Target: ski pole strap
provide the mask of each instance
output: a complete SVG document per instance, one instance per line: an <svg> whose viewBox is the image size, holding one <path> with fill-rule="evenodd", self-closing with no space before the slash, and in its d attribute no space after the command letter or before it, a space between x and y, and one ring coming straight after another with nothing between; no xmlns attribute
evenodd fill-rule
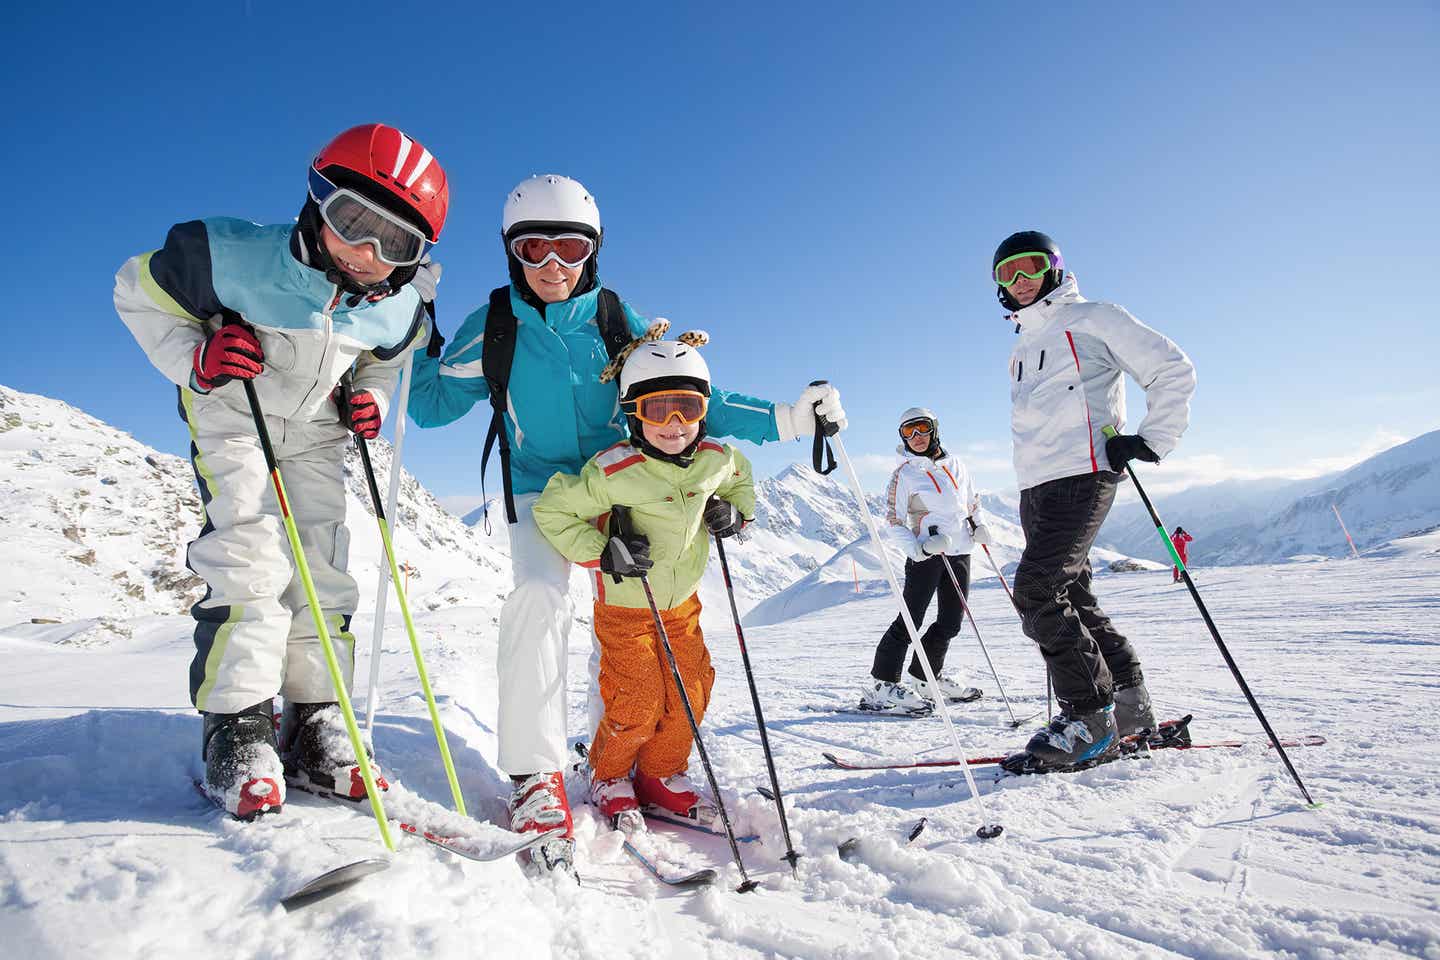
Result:
<svg viewBox="0 0 1440 960"><path fill-rule="evenodd" d="M825 418L817 410L815 414L816 422L812 452L812 466L817 473L823 476L832 472L838 467L828 438L838 433L839 427ZM819 380L811 382L811 386L825 385L828 381Z"/></svg>

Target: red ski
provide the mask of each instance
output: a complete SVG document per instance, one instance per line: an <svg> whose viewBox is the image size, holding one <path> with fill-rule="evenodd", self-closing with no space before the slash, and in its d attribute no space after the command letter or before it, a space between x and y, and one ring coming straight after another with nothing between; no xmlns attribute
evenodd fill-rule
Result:
<svg viewBox="0 0 1440 960"><path fill-rule="evenodd" d="M1131 752L1147 747L1151 749L1194 749L1239 748L1250 745L1251 741L1235 740L1195 743L1190 740L1188 727L1193 717L1188 715L1180 719L1162 722L1159 731L1148 739L1134 736L1122 739L1122 749ZM831 765L845 770L867 770L941 768L959 766L955 759L885 758L843 758L829 751L822 754ZM1326 740L1323 736L1309 735L1300 738L1280 741L1285 748L1325 745ZM1007 757L1003 756L968 757L967 765L997 765ZM1267 741L1265 747L1272 748Z"/></svg>

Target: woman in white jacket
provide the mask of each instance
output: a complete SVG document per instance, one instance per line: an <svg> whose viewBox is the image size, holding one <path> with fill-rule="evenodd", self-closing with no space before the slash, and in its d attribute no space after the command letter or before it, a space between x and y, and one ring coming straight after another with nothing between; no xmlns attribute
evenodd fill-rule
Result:
<svg viewBox="0 0 1440 960"><path fill-rule="evenodd" d="M989 531L980 518L978 496L961 460L942 449L936 416L927 408L914 407L902 414L899 430L902 442L897 450L903 459L892 475L887 488L888 539L906 555L904 599L916 626L921 623L932 598L939 594L937 617L919 640L936 675L939 691L932 690L917 657L912 655L908 673L915 689L901 681L901 668L911 640L902 618L897 616L877 645L870 682L864 688L860 705L862 710L891 713L928 714L938 694L950 702L964 702L980 698L982 691L949 680L942 672L949 643L962 627L963 596L968 597L971 552L975 543L989 544ZM944 569L948 563L955 579Z"/></svg>

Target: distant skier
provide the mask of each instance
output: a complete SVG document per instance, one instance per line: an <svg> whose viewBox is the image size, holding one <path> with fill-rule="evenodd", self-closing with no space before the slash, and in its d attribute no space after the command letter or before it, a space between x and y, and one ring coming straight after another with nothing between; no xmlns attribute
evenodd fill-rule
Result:
<svg viewBox="0 0 1440 960"><path fill-rule="evenodd" d="M1182 564L1188 564L1187 545L1195 539L1179 525L1171 536L1171 542ZM1180 567L1176 565L1173 569L1173 583L1180 582Z"/></svg>
<svg viewBox="0 0 1440 960"><path fill-rule="evenodd" d="M628 578L648 577L697 722L703 718L715 677L699 624L701 605L696 591L708 559L709 533L722 538L738 533L755 515L755 491L749 462L736 448L705 439L711 375L697 348L705 342L704 334L682 334L679 339L644 342L629 355L620 374L620 397L632 437L592 456L578 475L555 474L533 506L534 521L552 545L570 560L594 570L594 623L601 650L599 685L605 709L589 752L591 802L610 823L628 831L644 827L639 808L647 806L709 824L717 811L686 776L693 738L642 587L635 578L613 583L611 575ZM608 517L616 505L629 507L629 530L610 536Z"/></svg>
<svg viewBox="0 0 1440 960"><path fill-rule="evenodd" d="M507 195L500 225L511 283L492 292L488 303L466 318L442 360L417 357L408 410L421 427L441 426L459 419L478 402L489 400L500 446L515 587L501 610L498 649L498 765L512 778L511 828L520 831L567 827L567 838L544 842L536 860L546 867L567 866L574 860L570 810L561 773L567 762L565 669L573 609L567 592L572 565L543 538L530 513L537 496L555 472L578 474L588 459L628 436L615 384L600 381L600 373L632 339L645 333L648 323L600 283L597 257L604 236L596 202L583 185L567 177L546 174L524 180ZM777 404L713 388L707 411L708 433L763 442L814 434L816 412L845 425L838 390L824 385L804 388L795 404Z"/></svg>
<svg viewBox="0 0 1440 960"><path fill-rule="evenodd" d="M1061 710L1010 763L1019 768L1064 768L1101 759L1118 749L1117 738L1156 726L1137 653L1101 609L1091 590L1090 548L1112 504L1127 461L1134 459L1156 462L1175 447L1188 424L1190 398L1195 388L1195 369L1180 347L1114 304L1084 300L1054 241L1042 233L1027 231L1011 235L998 247L991 265L997 293L1019 335L1010 363L1013 447L1026 545L1014 578L1014 594L1026 634L1038 642L1045 657ZM1109 425L1125 430L1124 376L1128 372L1146 391L1147 415L1136 432L1105 440L1102 429Z"/></svg>
<svg viewBox="0 0 1440 960"><path fill-rule="evenodd" d="M348 627L358 602L357 586L348 573L343 462L349 431L376 436L407 352L425 340L422 298L432 298L438 270L425 260L445 222L449 198L446 175L436 158L395 127L369 123L341 133L315 156L309 168L309 192L297 222L266 226L220 217L176 224L161 249L130 259L117 274L114 298L118 313L156 367L178 387L180 414L190 432L192 461L204 509L204 528L188 548L187 565L208 584L205 597L193 606L195 652L189 675L191 700L203 716L204 790L230 813L245 820L282 809L286 783L353 799L366 794L288 543L242 381L251 379L264 412L313 580L347 685L353 669L354 639ZM339 410L332 395L345 374L352 374L348 409ZM272 722L273 696L286 700L278 744Z"/></svg>
<svg viewBox="0 0 1440 960"><path fill-rule="evenodd" d="M911 641L904 620L897 616L877 645L869 683L862 690L861 709L887 713L926 714L938 696L955 703L973 700L983 695L977 687L965 687L942 673L949 644L963 624L962 596L968 597L971 552L974 544L990 544L990 534L981 517L978 497L963 462L941 445L937 416L927 408L915 407L904 412L899 425L901 463L892 474L886 490L889 539L907 554L903 596L916 627L922 623L931 599L939 592L937 617L919 639L936 676L939 690L931 690L917 656L911 656L907 675L915 690L901 680L901 669ZM961 587L959 596L945 566L948 562Z"/></svg>

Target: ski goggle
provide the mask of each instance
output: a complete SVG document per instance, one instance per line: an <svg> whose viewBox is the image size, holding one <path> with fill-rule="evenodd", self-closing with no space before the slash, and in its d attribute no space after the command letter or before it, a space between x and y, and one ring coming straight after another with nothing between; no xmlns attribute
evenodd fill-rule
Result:
<svg viewBox="0 0 1440 960"><path fill-rule="evenodd" d="M537 270L552 259L571 269L582 266L595 250L593 239L583 234L567 233L558 235L540 234L521 234L510 241L510 251L523 265Z"/></svg>
<svg viewBox="0 0 1440 960"><path fill-rule="evenodd" d="M348 188L342 188L312 169L310 175L310 193L318 205L322 221L345 243L354 247L367 242L373 247L379 260L392 267L417 264L434 245L423 232L387 210Z"/></svg>
<svg viewBox="0 0 1440 960"><path fill-rule="evenodd" d="M899 431L903 439L908 440L918 435L925 436L929 436L932 432L933 428L931 424L928 420L919 420L904 424L899 427Z"/></svg>
<svg viewBox="0 0 1440 960"><path fill-rule="evenodd" d="M626 405L633 407L633 415L643 422L656 426L663 426L678 417L683 424L696 424L705 417L709 399L697 391L681 390L665 390L644 395Z"/></svg>
<svg viewBox="0 0 1440 960"><path fill-rule="evenodd" d="M995 266L993 273L995 281L1001 286L1008 289L1021 277L1033 280L1042 279L1048 270L1061 268L1059 258L1043 252L1027 252L1008 257Z"/></svg>

